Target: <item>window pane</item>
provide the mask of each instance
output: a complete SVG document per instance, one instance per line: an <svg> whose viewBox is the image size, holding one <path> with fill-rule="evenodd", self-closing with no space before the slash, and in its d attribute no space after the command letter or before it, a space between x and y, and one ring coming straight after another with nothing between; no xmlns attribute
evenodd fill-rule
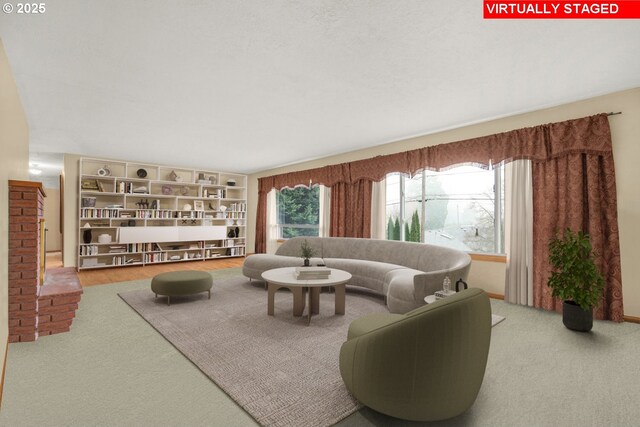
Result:
<svg viewBox="0 0 640 427"><path fill-rule="evenodd" d="M319 186L313 186L312 188L300 187L293 189L283 189L277 193L277 222L281 238L289 238L299 236L319 236Z"/></svg>
<svg viewBox="0 0 640 427"><path fill-rule="evenodd" d="M494 183L495 171L470 166L462 166L443 172L426 172L426 189L425 193L427 218L425 226L425 242L431 243L474 252L497 252L502 245L496 245L494 221L496 211L495 204Z"/></svg>
<svg viewBox="0 0 640 427"><path fill-rule="evenodd" d="M400 180L401 176L398 174L389 174L386 178L386 208L387 230L387 240L400 240L401 231L400 220Z"/></svg>
<svg viewBox="0 0 640 427"><path fill-rule="evenodd" d="M442 172L433 172L427 171L413 178L406 177L399 174L388 174L386 182L386 205L387 239L392 240L418 241L474 252L503 253L504 199L503 171L501 167L491 171L471 166L462 166ZM498 214L498 221L494 220Z"/></svg>
<svg viewBox="0 0 640 427"><path fill-rule="evenodd" d="M422 205L422 187L423 175L421 174L412 178L404 177L404 221L403 225L404 231L403 235L404 241L421 242L421 227Z"/></svg>

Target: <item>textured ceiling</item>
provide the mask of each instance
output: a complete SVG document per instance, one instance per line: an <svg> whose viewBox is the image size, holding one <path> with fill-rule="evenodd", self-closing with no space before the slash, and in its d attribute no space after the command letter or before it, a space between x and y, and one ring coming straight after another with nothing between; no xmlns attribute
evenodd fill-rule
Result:
<svg viewBox="0 0 640 427"><path fill-rule="evenodd" d="M204 1L58 0L46 3L45 15L0 15L0 33L16 79L29 124L32 152L63 152L207 168L249 172L380 144L410 136L640 86L640 21L482 20L481 0L403 1Z"/></svg>

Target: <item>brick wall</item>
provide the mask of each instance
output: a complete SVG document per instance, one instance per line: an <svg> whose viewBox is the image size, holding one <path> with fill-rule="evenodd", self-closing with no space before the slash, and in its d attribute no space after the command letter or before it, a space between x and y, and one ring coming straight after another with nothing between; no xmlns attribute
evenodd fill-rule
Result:
<svg viewBox="0 0 640 427"><path fill-rule="evenodd" d="M9 181L9 283L9 342L28 341L34 341L38 336L38 303L40 276L40 257L39 253L40 241L39 219L43 216L43 200L44 194L40 186L35 183L23 181Z"/></svg>
<svg viewBox="0 0 640 427"><path fill-rule="evenodd" d="M35 341L38 337L69 331L82 294L82 289L75 268L60 268L47 270L46 279L41 287L40 266L40 248L45 243L40 241L40 220L44 215L44 193L39 183L24 181L9 181L9 342Z"/></svg>
<svg viewBox="0 0 640 427"><path fill-rule="evenodd" d="M47 271L47 275L44 286L41 287L40 295L38 299L38 332L39 336L49 335L69 331L82 294L82 289L76 272L74 268L55 268Z"/></svg>

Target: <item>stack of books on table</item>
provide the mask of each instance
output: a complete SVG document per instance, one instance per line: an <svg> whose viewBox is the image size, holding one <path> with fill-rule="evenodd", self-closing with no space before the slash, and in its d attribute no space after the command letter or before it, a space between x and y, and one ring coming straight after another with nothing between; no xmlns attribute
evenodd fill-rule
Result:
<svg viewBox="0 0 640 427"><path fill-rule="evenodd" d="M456 294L456 292L452 290L446 290L448 291L443 290L439 290L434 293L436 300L442 299L452 295Z"/></svg>
<svg viewBox="0 0 640 427"><path fill-rule="evenodd" d="M296 267L295 273L297 280L321 280L326 279L330 276L331 270L326 267L313 267Z"/></svg>

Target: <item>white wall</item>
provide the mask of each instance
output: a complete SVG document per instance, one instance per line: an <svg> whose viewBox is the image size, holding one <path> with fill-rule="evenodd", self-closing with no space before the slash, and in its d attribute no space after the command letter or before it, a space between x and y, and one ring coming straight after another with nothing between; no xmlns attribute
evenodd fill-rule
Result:
<svg viewBox="0 0 640 427"><path fill-rule="evenodd" d="M467 139L547 123L568 120L610 111L622 111L623 115L611 116L610 121L616 166L623 289L626 315L640 317L640 233L640 199L637 186L640 181L640 167L636 164L640 158L640 88L629 90L550 108L424 136L413 138L285 167L265 171L250 175L248 185L248 200L247 251L254 252L257 197L257 179L260 177L323 166L415 149L421 147ZM471 285L480 286L489 292L504 294L504 263L474 261L470 275Z"/></svg>
<svg viewBox="0 0 640 427"><path fill-rule="evenodd" d="M70 154L64 154L64 167L63 171L64 179L64 192L62 203L64 203L63 240L64 238L63 259L63 263L64 267L76 267L77 261L77 256L78 232L79 228L78 219L78 193L79 183L78 179L80 155Z"/></svg>
<svg viewBox="0 0 640 427"><path fill-rule="evenodd" d="M44 215L47 232L46 239L46 251L49 252L62 250L61 249L60 216L60 190L57 188L45 188L44 190L46 194L44 201Z"/></svg>
<svg viewBox="0 0 640 427"><path fill-rule="evenodd" d="M0 279L0 369L4 366L5 348L8 336L8 179L22 180L28 179L28 126L7 56L1 39L0 41L0 179L0 237Z"/></svg>

